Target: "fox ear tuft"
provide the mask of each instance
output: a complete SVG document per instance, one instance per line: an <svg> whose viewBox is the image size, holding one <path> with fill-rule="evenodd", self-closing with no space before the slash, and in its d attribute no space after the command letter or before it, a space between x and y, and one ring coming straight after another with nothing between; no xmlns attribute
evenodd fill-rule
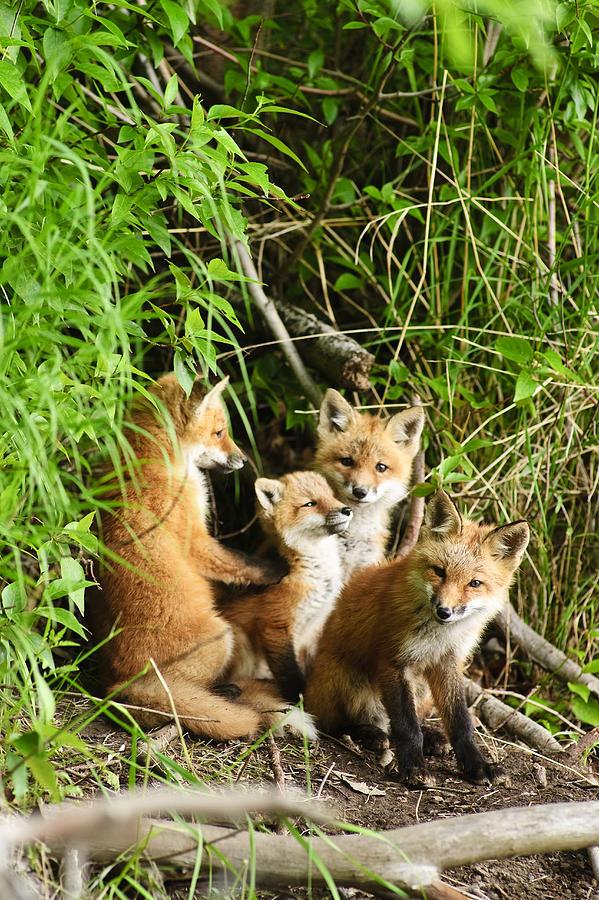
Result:
<svg viewBox="0 0 599 900"><path fill-rule="evenodd" d="M407 443L418 444L424 424L424 412L422 407L415 406L398 413L388 420L385 427L394 441L398 443Z"/></svg>
<svg viewBox="0 0 599 900"><path fill-rule="evenodd" d="M447 493L442 490L437 490L431 497L427 504L425 512L424 523L434 535L443 538L461 534L462 528L462 518L457 508Z"/></svg>
<svg viewBox="0 0 599 900"><path fill-rule="evenodd" d="M522 520L506 525L497 527L487 535L484 542L489 542L491 552L494 557L501 560L509 560L515 569L519 564L530 539L530 530L526 521Z"/></svg>
<svg viewBox="0 0 599 900"><path fill-rule="evenodd" d="M356 414L354 409L342 396L339 392L334 389L327 389L320 408L320 415L318 428L319 434L325 435L331 432L342 432L346 431Z"/></svg>
<svg viewBox="0 0 599 900"><path fill-rule="evenodd" d="M258 502L267 513L271 513L277 503L281 500L283 493L283 484L278 480L261 477L256 480L254 486Z"/></svg>
<svg viewBox="0 0 599 900"><path fill-rule="evenodd" d="M199 397L197 402L193 410L194 414L199 415L203 414L208 408L222 405L221 395L230 378L227 376L207 391L204 395ZM201 388L201 383L198 379L194 384L194 388L199 385ZM192 394L192 401L194 396L195 390Z"/></svg>

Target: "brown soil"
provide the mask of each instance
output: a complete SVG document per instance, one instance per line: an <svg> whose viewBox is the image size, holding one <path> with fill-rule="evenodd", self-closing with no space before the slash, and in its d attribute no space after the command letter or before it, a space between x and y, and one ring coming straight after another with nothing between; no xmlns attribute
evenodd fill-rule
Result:
<svg viewBox="0 0 599 900"><path fill-rule="evenodd" d="M378 764L374 755L342 742L324 739L306 749L297 740L276 739L286 785L305 791L308 771L311 794L328 802L339 820L377 831L382 831L436 819L527 805L598 799L598 788L592 771L566 752L553 759L479 731L479 740L488 757L498 762L506 774L492 785L473 785L459 777L453 755L429 759L429 767L437 782L432 787L409 788L391 777ZM564 852L481 863L444 872L443 881L476 900L599 900L599 882L594 880L587 852ZM264 743L247 755L245 744L219 745L189 740L186 745L193 770L201 780L269 784L274 780L272 754ZM103 722L96 720L88 730L87 739L120 749L120 759L128 757L123 745L130 742L124 732L109 731ZM260 893L261 898L278 897L286 900L331 897L330 891L291 888L278 894ZM167 884L168 895L175 900L189 896L189 882L173 881ZM187 767L177 739L165 753ZM358 891L340 890L341 898L371 896ZM116 775L126 784L127 766ZM195 897L205 897L204 888L198 887Z"/></svg>

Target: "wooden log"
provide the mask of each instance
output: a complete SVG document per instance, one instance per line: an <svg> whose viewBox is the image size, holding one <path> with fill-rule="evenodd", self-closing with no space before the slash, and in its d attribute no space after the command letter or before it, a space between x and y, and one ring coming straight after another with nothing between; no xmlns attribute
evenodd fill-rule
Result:
<svg viewBox="0 0 599 900"><path fill-rule="evenodd" d="M295 306L279 303L277 307L280 315L291 336L301 338L298 350L307 363L324 376L329 386L342 387L358 391L367 391L370 387L369 375L375 360L374 356L351 337L337 331L311 313Z"/></svg>
<svg viewBox="0 0 599 900"><path fill-rule="evenodd" d="M533 660L565 682L575 682L586 685L595 696L599 697L599 679L588 673L583 673L580 666L536 632L522 620L513 607L509 605L507 610L500 610L497 620L501 627Z"/></svg>
<svg viewBox="0 0 599 900"><path fill-rule="evenodd" d="M466 679L466 697L469 705L476 704L476 712L480 719L492 730L503 728L515 737L523 741L529 746L543 753L550 751L557 752L562 752L563 748L547 729L524 714L510 707L492 695L488 694L473 681Z"/></svg>

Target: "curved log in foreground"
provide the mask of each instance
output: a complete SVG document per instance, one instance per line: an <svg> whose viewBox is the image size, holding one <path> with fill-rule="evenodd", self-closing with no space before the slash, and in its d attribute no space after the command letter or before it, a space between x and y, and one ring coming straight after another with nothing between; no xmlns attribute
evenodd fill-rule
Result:
<svg viewBox="0 0 599 900"><path fill-rule="evenodd" d="M145 857L170 863L183 870L195 870L201 852L201 870L234 882L238 874L253 870L256 883L265 887L324 882L329 875L338 886L351 886L378 892L387 884L412 892L428 889L429 897L440 896L439 875L443 870L484 860L565 850L578 850L599 844L599 801L547 804L454 817L383 832L379 834L346 834L322 837L305 835L300 841L289 835L242 831L220 826L183 824L131 815L136 803L128 805L122 797L112 806L104 800L87 806L64 806L45 821L40 815L1 829L0 840L4 854L14 844L42 840L57 855L75 847L92 860L107 861L140 845ZM281 814L297 810L299 803L279 797L260 800L261 809L269 807ZM231 803L222 795L222 811L239 813L244 805L243 794ZM168 808L174 812L179 805L173 791L169 793ZM247 798L246 812L252 811L256 796ZM192 805L183 793L179 798L188 811ZM98 817L91 814L95 806L106 827L99 827ZM66 820L57 828L57 816ZM161 805L157 796L153 807Z"/></svg>

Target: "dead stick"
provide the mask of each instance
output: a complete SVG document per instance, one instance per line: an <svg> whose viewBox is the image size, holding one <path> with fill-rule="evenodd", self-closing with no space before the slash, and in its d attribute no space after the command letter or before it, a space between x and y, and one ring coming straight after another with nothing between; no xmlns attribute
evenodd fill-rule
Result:
<svg viewBox="0 0 599 900"><path fill-rule="evenodd" d="M599 843L599 801L536 805L443 819L371 835L338 835L325 838L304 837L304 846L292 837L243 832L214 826L180 826L169 822L145 820L139 823L139 839L143 840L146 856L160 860L170 859L183 869L192 870L197 864L198 840L190 831L196 827L204 843L203 870L211 869L245 871L251 858L257 881L264 886L278 886L296 883L305 884L309 878L315 883L325 882L322 869L340 886L349 886L378 891L381 878L399 887L413 891L438 883L439 871L486 860L567 850L581 850ZM110 860L129 846L110 839L105 842L98 839L89 848L90 856L100 861ZM320 861L318 867L312 861L316 855ZM56 850L45 835L43 840ZM219 851L212 854L210 845Z"/></svg>
<svg viewBox="0 0 599 900"><path fill-rule="evenodd" d="M492 730L504 728L512 735L522 740L529 746L543 753L550 751L561 752L563 748L547 729L519 711L514 709L486 692L470 679L466 679L466 694L469 705L475 704L476 712L480 719Z"/></svg>
<svg viewBox="0 0 599 900"><path fill-rule="evenodd" d="M510 604L506 610L500 610L497 620L504 632L509 633L511 637L533 660L565 682L577 682L585 685L599 698L599 679L588 673L583 673L581 667L540 635L523 621Z"/></svg>
<svg viewBox="0 0 599 900"><path fill-rule="evenodd" d="M253 262L246 248L242 242L231 234L227 232L227 237L234 253L237 257L244 273L249 278L248 289L251 295L275 338L280 341L281 348L305 395L315 408L319 407L322 400L322 393L307 371L287 330L283 323L274 303L264 292L257 272Z"/></svg>

